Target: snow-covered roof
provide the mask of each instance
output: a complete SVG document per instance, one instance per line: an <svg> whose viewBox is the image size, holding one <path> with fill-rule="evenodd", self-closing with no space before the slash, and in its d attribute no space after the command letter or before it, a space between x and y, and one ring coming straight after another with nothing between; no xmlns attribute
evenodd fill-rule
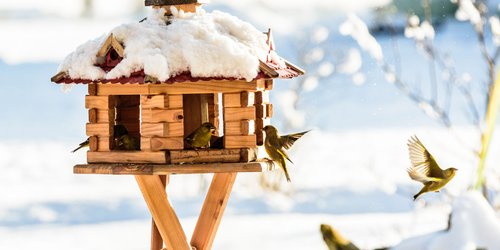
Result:
<svg viewBox="0 0 500 250"><path fill-rule="evenodd" d="M58 70L59 74L51 80L60 83L85 83L98 82L121 83L143 83L146 75L161 82L191 81L215 79L244 79L248 81L258 78L268 78L281 77L290 78L303 74L303 71L289 63L277 55L269 44L270 38L250 24L241 20L234 16L218 11L208 13L201 9L194 13L186 13L172 9L173 16L167 17L164 9L156 9L142 22L124 24L115 28L108 33L96 39L86 42L65 58ZM110 37L110 33L123 47L123 56L118 63L111 68L102 67L102 58L96 56L104 44Z"/></svg>

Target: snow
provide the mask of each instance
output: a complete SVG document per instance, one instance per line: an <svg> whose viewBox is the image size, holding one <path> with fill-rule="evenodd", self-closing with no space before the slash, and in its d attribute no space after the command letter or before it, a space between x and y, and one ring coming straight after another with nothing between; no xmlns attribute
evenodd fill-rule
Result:
<svg viewBox="0 0 500 250"><path fill-rule="evenodd" d="M455 16L458 20L465 21L470 21L476 28L480 27L482 22L481 17L481 16L478 9L474 6L474 4L472 0L459 0L458 3L459 8L458 9L455 14Z"/></svg>
<svg viewBox="0 0 500 250"><path fill-rule="evenodd" d="M257 76L259 63L259 59L265 61L269 50L266 44L266 36L250 24L239 19L234 16L218 11L207 13L202 10L192 13L175 12L170 25L166 24L165 10L159 9L151 12L146 21L122 25L110 31L113 35L125 45L124 58L117 66L107 73L96 65L97 59L95 55L109 34L104 35L79 46L74 52L67 56L59 68L59 71L68 72L70 77L74 79L87 79L92 80L128 77L132 73L144 69L145 74L155 77L162 81L185 72L190 72L193 77L226 77L243 78L249 81ZM271 59L278 64L283 64L275 54Z"/></svg>
<svg viewBox="0 0 500 250"><path fill-rule="evenodd" d="M498 217L490 205L480 193L475 191L469 191L456 198L453 205L450 230L440 231L407 239L391 249L395 250L416 249L428 250L451 249L461 250L492 249L496 249L500 247L500 240L497 235L500 235L500 222Z"/></svg>

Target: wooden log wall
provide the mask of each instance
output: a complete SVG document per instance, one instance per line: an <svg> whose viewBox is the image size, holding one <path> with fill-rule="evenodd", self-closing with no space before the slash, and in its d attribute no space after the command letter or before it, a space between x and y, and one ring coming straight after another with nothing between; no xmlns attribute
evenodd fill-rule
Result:
<svg viewBox="0 0 500 250"><path fill-rule="evenodd" d="M263 129L266 125L270 125L270 119L273 115L273 107L270 101L269 93L273 86L273 80L265 80L265 90L255 92L255 105L254 103L256 113L255 128L255 132L257 144L259 146L263 145L264 141L264 134Z"/></svg>
<svg viewBox="0 0 500 250"><path fill-rule="evenodd" d="M159 95L147 95L141 97L141 111L142 115L141 132L141 138L142 144L141 150L146 151L157 151L169 149L184 149L184 124L183 95L178 94L174 95L161 94Z"/></svg>
<svg viewBox="0 0 500 250"><path fill-rule="evenodd" d="M254 103L254 99L255 97L254 92L243 91L238 93L223 93L224 141L224 146L226 149L237 148L255 148L256 146L255 123L256 115Z"/></svg>

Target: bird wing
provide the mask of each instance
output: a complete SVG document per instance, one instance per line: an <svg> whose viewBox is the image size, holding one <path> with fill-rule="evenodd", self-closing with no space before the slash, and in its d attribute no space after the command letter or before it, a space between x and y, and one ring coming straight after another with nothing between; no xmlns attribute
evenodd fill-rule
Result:
<svg viewBox="0 0 500 250"><path fill-rule="evenodd" d="M280 137L280 146L286 148L284 149L289 149L294 143L296 141L305 134L310 131L310 130L302 132L281 136Z"/></svg>
<svg viewBox="0 0 500 250"><path fill-rule="evenodd" d="M409 175L413 179L421 182L425 181L426 182L436 180L440 180L445 177L442 170L437 163L434 158L417 137L413 135L408 142L409 156L412 166L408 170Z"/></svg>

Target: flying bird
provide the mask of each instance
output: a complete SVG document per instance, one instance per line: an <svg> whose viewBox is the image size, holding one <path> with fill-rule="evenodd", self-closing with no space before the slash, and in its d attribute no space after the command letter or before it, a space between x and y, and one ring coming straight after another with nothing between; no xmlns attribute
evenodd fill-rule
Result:
<svg viewBox="0 0 500 250"><path fill-rule="evenodd" d="M265 149L269 157L279 165L283 170L286 178L289 183L291 180L289 176L288 171L286 167L286 160L293 163L288 156L285 149L289 149L294 143L297 140L309 131L306 131L298 133L281 136L279 136L277 129L270 125L266 125L263 129L266 134L265 142L264 143Z"/></svg>
<svg viewBox="0 0 500 250"><path fill-rule="evenodd" d="M321 232L326 245L327 245L329 250L359 250L359 248L350 241L342 236L340 233L329 225L325 224L321 224L320 226L320 230Z"/></svg>
<svg viewBox="0 0 500 250"><path fill-rule="evenodd" d="M449 168L445 170L442 170L434 158L417 137L413 136L408 141L409 157L412 165L407 171L411 179L423 183L424 187L415 195L413 196L414 200L424 193L433 191L438 192L442 188L454 177L457 170L456 168Z"/></svg>
<svg viewBox="0 0 500 250"><path fill-rule="evenodd" d="M210 141L213 133L216 129L216 127L212 124L208 122L206 122L196 129L189 135L185 138L185 141L194 149L205 148L209 147Z"/></svg>

